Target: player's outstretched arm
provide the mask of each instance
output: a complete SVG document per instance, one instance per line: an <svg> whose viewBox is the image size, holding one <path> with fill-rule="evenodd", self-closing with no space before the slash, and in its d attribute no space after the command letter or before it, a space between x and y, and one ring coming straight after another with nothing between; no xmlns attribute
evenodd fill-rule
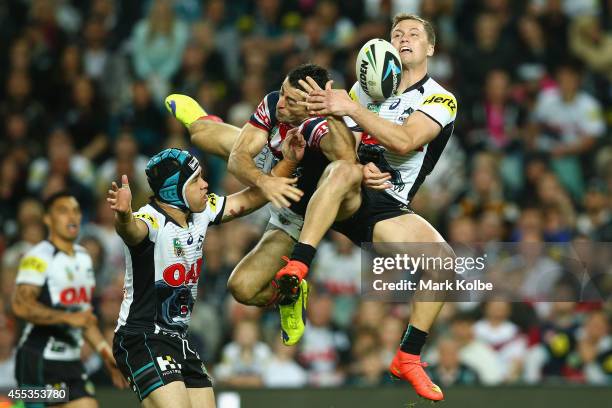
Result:
<svg viewBox="0 0 612 408"><path fill-rule="evenodd" d="M127 175L122 175L122 185L120 189L114 181L111 185L111 190L108 191L107 201L110 203L110 207L115 213L115 227L118 234L124 241L127 245L132 246L136 245L144 240L148 233L148 228L144 222L135 218L132 212L131 203L132 198Z"/></svg>
<svg viewBox="0 0 612 408"><path fill-rule="evenodd" d="M18 284L12 300L12 307L14 314L18 317L36 325L50 325L67 324L73 327L84 327L97 321L96 317L89 311L79 312L67 312L48 307L37 301L43 287L29 284Z"/></svg>
<svg viewBox="0 0 612 408"><path fill-rule="evenodd" d="M288 187L286 194L287 198L281 196L281 203L284 208L290 205L288 199L298 202L303 195L302 191L291 185L298 182L298 178L288 178L295 170L303 157L306 142L296 127L288 132L286 137L281 146L284 158L272 171L274 181L284 184ZM254 187L248 187L240 192L227 197L222 222L226 222L238 217L246 215L261 207L269 201L261 189Z"/></svg>
<svg viewBox="0 0 612 408"><path fill-rule="evenodd" d="M441 126L427 115L417 110L401 125L394 124L372 112L357 102L352 100L345 90L324 89L312 91L305 102L310 115L350 116L364 131L373 136L385 147L392 152L404 155L425 145L435 138L440 132Z"/></svg>
<svg viewBox="0 0 612 408"><path fill-rule="evenodd" d="M109 374L114 385L121 389L127 388L129 386L118 368L114 357L111 348L104 338L97 325L97 321L93 321L83 328L83 337L100 356Z"/></svg>
<svg viewBox="0 0 612 408"><path fill-rule="evenodd" d="M187 95L177 94L173 94L166 97L165 102L166 109L189 130L191 141L192 144L206 152L217 155L227 161L232 148L240 133L240 129L232 125L226 124L217 116L207 114L205 110L193 99Z"/></svg>

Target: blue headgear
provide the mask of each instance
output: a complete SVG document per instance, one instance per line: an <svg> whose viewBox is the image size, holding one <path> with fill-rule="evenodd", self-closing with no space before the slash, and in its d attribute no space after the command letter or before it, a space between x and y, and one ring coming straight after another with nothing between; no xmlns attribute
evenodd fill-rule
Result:
<svg viewBox="0 0 612 408"><path fill-rule="evenodd" d="M148 182L155 196L163 202L181 209L189 209L189 205L185 198L185 187L190 180L199 174L200 170L200 165L197 159L187 151L174 148L170 148L162 151L151 158L147 164L146 171Z"/></svg>

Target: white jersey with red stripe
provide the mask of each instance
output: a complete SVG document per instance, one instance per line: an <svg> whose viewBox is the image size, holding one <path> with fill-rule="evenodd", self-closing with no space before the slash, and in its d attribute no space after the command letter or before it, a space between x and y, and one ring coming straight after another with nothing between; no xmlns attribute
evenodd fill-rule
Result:
<svg viewBox="0 0 612 408"><path fill-rule="evenodd" d="M299 126L300 132L306 141L307 147L304 156L295 174L299 178L297 187L304 191L304 197L308 197L314 193L319 179L329 162L320 149L321 141L329 131L326 119L322 117L315 117L304 120ZM278 121L276 114L276 109L280 96L280 92L276 91L270 93L264 97L251 117L248 123L268 133L268 141L266 149L255 158L256 165L267 174L282 158L281 145L288 131L296 126ZM291 203L291 213L286 210L279 210L283 213L281 219L289 219L304 215L308 201L306 198L297 203Z"/></svg>
<svg viewBox="0 0 612 408"><path fill-rule="evenodd" d="M389 172L392 177L391 181L393 187L384 191L403 204L408 205L427 175L431 172L441 155L453 131L457 110L457 101L453 94L448 91L427 75L422 79L414 84L399 95L391 97L382 102L374 102L361 88L357 81L350 91L351 98L383 118L395 124L400 125L415 111L419 111L428 116L440 126L440 132L432 141L416 150L403 155L391 152L379 143L376 138L364 132L361 141L358 151L359 158L362 163L373 162L384 172ZM360 131L359 126L351 119L347 117L346 122L354 131Z"/></svg>
<svg viewBox="0 0 612 408"><path fill-rule="evenodd" d="M38 286L42 288L37 300L45 306L62 311L76 312L91 309L91 302L95 286L95 280L92 260L85 248L79 245L74 245L74 254L71 255L58 249L50 241L44 240L35 246L26 253L20 263L16 280L16 285L23 284ZM71 327L67 325L38 325L28 322L24 330L18 346L39 350L44 359L67 361L80 360L82 343L83 345L82 329Z"/></svg>

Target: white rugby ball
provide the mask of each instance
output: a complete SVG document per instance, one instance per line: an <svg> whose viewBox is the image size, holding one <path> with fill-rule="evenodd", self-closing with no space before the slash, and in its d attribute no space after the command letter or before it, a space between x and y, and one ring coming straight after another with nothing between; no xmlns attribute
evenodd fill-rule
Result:
<svg viewBox="0 0 612 408"><path fill-rule="evenodd" d="M398 52L391 43L383 39L372 39L362 46L358 54L356 61L356 76L361 87L366 94L376 101L382 101L395 94L401 78L401 63L400 56Z"/></svg>

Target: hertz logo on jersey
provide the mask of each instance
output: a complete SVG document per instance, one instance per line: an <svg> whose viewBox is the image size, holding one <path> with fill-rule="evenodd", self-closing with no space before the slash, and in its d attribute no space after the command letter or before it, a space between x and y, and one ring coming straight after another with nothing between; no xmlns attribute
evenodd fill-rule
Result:
<svg viewBox="0 0 612 408"><path fill-rule="evenodd" d="M435 94L428 97L423 101L422 105L426 105L437 104L444 106L450 113L452 115L456 113L457 107L456 99L453 96L445 94Z"/></svg>
<svg viewBox="0 0 612 408"><path fill-rule="evenodd" d="M208 202L212 211L215 212L216 212L217 199L217 195L212 193L207 195L208 199Z"/></svg>
<svg viewBox="0 0 612 408"><path fill-rule="evenodd" d="M40 258L32 256L24 257L19 265L19 269L27 270L31 270L35 271L39 273L44 273L47 268L47 263Z"/></svg>
<svg viewBox="0 0 612 408"><path fill-rule="evenodd" d="M159 225L156 219L150 215L145 213L134 213L134 218L145 220L148 220L154 229L158 229Z"/></svg>

